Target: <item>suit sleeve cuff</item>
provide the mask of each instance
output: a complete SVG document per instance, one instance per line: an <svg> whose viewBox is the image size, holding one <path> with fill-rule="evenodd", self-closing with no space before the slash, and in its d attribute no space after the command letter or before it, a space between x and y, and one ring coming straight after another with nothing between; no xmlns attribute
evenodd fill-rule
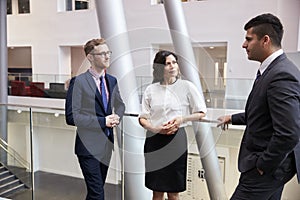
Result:
<svg viewBox="0 0 300 200"><path fill-rule="evenodd" d="M106 118L104 117L98 117L98 120L100 124L101 128L105 128L106 126Z"/></svg>

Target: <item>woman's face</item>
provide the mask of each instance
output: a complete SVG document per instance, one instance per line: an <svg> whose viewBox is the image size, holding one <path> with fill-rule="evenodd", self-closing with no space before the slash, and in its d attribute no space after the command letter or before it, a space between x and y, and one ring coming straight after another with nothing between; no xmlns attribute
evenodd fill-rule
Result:
<svg viewBox="0 0 300 200"><path fill-rule="evenodd" d="M165 81L170 79L172 78L176 78L178 76L179 70L178 64L176 58L172 55L170 55L166 57L166 61L164 69L164 79Z"/></svg>

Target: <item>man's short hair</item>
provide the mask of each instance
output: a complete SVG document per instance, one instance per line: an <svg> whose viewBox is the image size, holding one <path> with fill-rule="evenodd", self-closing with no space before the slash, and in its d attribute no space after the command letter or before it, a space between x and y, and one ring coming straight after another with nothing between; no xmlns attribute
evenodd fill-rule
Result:
<svg viewBox="0 0 300 200"><path fill-rule="evenodd" d="M87 42L84 46L84 51L86 56L93 51L94 47L100 45L106 44L106 43L105 39L101 38L97 38L99 39L92 39Z"/></svg>
<svg viewBox="0 0 300 200"><path fill-rule="evenodd" d="M265 13L267 14L262 14L255 17L245 24L244 29L245 30L249 30L247 29L253 28L253 33L257 35L259 40L260 39L264 36L267 35L271 38L272 43L276 46L281 47L281 42L283 35L283 26L278 17L275 16L269 13Z"/></svg>

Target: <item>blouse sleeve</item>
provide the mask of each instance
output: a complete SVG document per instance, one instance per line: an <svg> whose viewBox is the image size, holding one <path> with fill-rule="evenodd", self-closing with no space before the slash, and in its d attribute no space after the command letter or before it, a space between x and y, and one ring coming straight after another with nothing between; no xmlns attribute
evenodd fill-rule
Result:
<svg viewBox="0 0 300 200"><path fill-rule="evenodd" d="M189 100L190 104L191 112L193 113L197 112L201 112L206 113L207 111L206 105L205 103L203 94L201 94L193 83L188 81L189 94L188 95Z"/></svg>
<svg viewBox="0 0 300 200"><path fill-rule="evenodd" d="M151 99L151 98L149 86L148 86L145 91L142 98L141 109L141 114L140 112L139 117L145 118L148 119L150 118L150 111L151 105L150 107Z"/></svg>

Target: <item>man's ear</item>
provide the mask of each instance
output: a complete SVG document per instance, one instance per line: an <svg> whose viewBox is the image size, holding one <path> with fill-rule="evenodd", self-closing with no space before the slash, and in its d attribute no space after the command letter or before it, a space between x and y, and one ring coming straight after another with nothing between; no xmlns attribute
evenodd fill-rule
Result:
<svg viewBox="0 0 300 200"><path fill-rule="evenodd" d="M269 35L265 35L264 37L263 35L263 44L265 45L269 45L271 42L271 37L270 39Z"/></svg>
<svg viewBox="0 0 300 200"><path fill-rule="evenodd" d="M92 62L94 58L93 57L91 54L89 54L86 56L89 61Z"/></svg>

